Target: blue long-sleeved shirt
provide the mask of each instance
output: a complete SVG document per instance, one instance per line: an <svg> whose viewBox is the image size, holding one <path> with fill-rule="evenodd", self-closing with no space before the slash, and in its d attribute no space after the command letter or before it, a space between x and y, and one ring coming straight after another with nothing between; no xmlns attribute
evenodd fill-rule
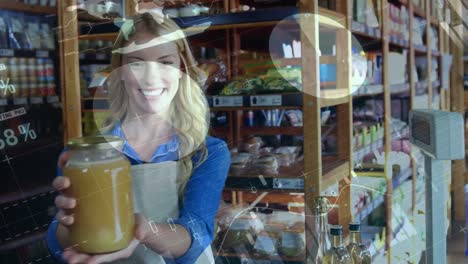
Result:
<svg viewBox="0 0 468 264"><path fill-rule="evenodd" d="M166 259L167 263L187 264L194 263L200 255L212 242L214 235L214 221L218 208L230 164L230 154L224 141L211 137L206 137L206 145L208 152L208 158L202 163L198 165L199 155L195 155L192 159L195 168L186 186L185 194L183 204L179 214L179 218L174 222L185 227L191 236L192 242L190 247L184 255L178 258L172 260ZM178 160L178 139L175 135L171 140L166 143L159 146L151 157L150 163ZM47 237L47 242L50 252L58 259L63 260L62 256L63 250L58 242L56 235L56 231L58 226L58 221L54 218L48 230ZM121 137L124 141L123 152L128 158L132 165L144 163L134 149L126 141L120 126L116 126L110 134ZM62 172L59 170L59 176Z"/></svg>

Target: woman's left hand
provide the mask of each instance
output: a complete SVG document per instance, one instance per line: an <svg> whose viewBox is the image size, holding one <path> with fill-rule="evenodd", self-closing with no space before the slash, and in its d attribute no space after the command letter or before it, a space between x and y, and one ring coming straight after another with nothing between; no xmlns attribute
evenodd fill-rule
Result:
<svg viewBox="0 0 468 264"><path fill-rule="evenodd" d="M127 258L131 256L136 248L141 242L145 240L149 227L146 218L140 214L135 214L135 237L126 248L118 251L106 254L90 254L79 252L71 248L65 250L63 254L63 258L68 262L66 263L74 264L78 263L95 264L111 262L116 260L121 259Z"/></svg>

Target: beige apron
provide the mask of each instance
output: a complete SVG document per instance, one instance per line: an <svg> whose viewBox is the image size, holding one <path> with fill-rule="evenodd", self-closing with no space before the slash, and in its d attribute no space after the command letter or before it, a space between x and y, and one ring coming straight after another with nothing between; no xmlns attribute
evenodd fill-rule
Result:
<svg viewBox="0 0 468 264"><path fill-rule="evenodd" d="M151 163L131 166L134 213L140 213L150 221L154 221L154 223L166 223L172 225L174 220L178 218L179 214L179 190L183 183L178 183L179 173L182 162L170 161L159 163ZM165 264L164 260L161 256L142 244L139 244L130 258L116 261L111 263L126 264ZM214 263L214 257L210 246L208 246L195 263L198 264L207 264ZM156 227L153 224L152 231L158 232Z"/></svg>

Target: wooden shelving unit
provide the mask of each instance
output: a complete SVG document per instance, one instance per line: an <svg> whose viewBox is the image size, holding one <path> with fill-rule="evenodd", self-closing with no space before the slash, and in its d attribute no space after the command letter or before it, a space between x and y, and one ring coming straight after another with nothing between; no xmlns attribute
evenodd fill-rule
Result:
<svg viewBox="0 0 468 264"><path fill-rule="evenodd" d="M11 1L1 1L0 4L0 10L7 10L21 12L29 13L42 14L57 14L57 9L56 7L52 7L36 5L32 5L19 2Z"/></svg>
<svg viewBox="0 0 468 264"><path fill-rule="evenodd" d="M415 56L425 56L429 60L436 56L440 66L442 53L450 52L445 44L447 36L443 34L441 23L432 18L429 13L430 1L426 0L425 9L414 6L411 1L398 1L409 10L409 28L413 29L414 17L429 18L426 24L426 37L424 46L416 46L412 44L413 34L411 29L409 41L388 37L390 21L387 0L382 0L381 16L383 21L377 30L351 20L351 7L347 0L342 2L337 12L320 8L315 1L300 2L300 7L294 12L286 8L290 14L305 13L317 13L323 16L319 19L313 16L303 16L298 25L291 22L291 28L299 26L301 30L294 29L300 36L302 48L302 58L288 59L279 59L279 65L300 65L302 69L302 96L300 105L290 106L250 106L230 107L226 106L212 107L211 110L228 112L229 126L210 128L213 135L227 135L231 147L236 147L243 136L250 135L303 135L304 162L288 168L280 168L278 175L270 176L263 176L268 182L268 186L261 186L258 173L246 173L240 176L230 175L224 195L225 199L233 203L252 202L260 198L260 202L285 204L289 201L302 201L305 205L305 214L312 214L313 199L329 187L338 186L340 196L331 198L339 207L339 223L346 227L352 219L362 220L381 204L385 205L386 215L386 235L385 240L388 263L395 263L392 257L392 243L394 236L401 230L401 226L392 226L392 195L406 180L411 179L412 183L411 201L413 212L412 219L416 213L416 161L412 161L412 166L398 175L392 175L391 171L383 171L382 176L387 182L386 193L356 215L351 215L350 188L354 180L353 161L356 152L365 150L356 150L352 148L353 130L353 101L368 97L374 97L383 101L384 113L383 121L385 132L382 146L386 155L391 152L393 139L391 119L392 113L391 102L394 97L407 97L409 106L413 106L417 90L427 91L429 99L428 108L432 108L433 87L441 90L441 109L450 109L450 90L443 92L442 83L424 82L417 82L412 72L415 68ZM207 28L203 34L218 34L220 38L226 39L223 51L226 55L226 63L229 78L238 76L237 70L242 64L249 63L240 59L239 52L250 48L242 43L252 29L274 27L280 20L258 21L239 21L240 16L245 17L249 14L229 13L223 24L214 18L217 23ZM351 34L367 40L382 51L383 57L382 83L361 87L362 90L350 95L350 89L329 89L329 87L351 87ZM65 67L63 79L67 81L64 97L66 105L67 137L81 135L81 112L108 111L104 109L81 109L81 102L88 100L106 100L106 98L81 98L79 93L78 70L79 61L78 55L62 56ZM303 127L246 127L243 123L243 113L250 110L297 109L303 111ZM73 19L73 12L64 12L67 5L71 5L76 1L66 0L59 6L61 21L74 28L61 37L69 40L62 43L62 54L70 54L77 53L77 40L115 40L116 32L79 34L77 21ZM321 135L320 114L323 108L336 107L339 116L337 120L338 150L333 158L325 157L321 151ZM390 85L389 72L393 65L389 65L388 60L390 49L408 49L408 83ZM336 56L320 56L311 50L319 44L320 36L309 33L321 31L334 32L336 39ZM337 80L333 83L320 83L319 72L319 63L336 64L337 70ZM276 189L269 185L274 178L302 179L304 188L300 189ZM436 27L439 34L439 51L430 49L429 31L431 26ZM201 30L197 27L184 28L185 32ZM306 241L312 241L311 232L306 232ZM255 186L258 192L252 193L249 184ZM228 254L220 254L225 257L236 258L240 257ZM194 38L192 45L201 44ZM430 65L427 69L427 75L431 76ZM209 41L203 40L204 45L209 46ZM440 70L437 79L441 80ZM236 5L230 4L228 10ZM228 185L234 181L237 185ZM216 43L222 45L224 40ZM291 193L302 193L299 196Z"/></svg>

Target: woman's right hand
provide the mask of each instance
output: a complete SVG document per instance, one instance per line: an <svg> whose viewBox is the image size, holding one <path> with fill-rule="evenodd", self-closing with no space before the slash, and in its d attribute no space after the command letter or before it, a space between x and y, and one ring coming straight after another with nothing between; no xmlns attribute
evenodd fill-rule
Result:
<svg viewBox="0 0 468 264"><path fill-rule="evenodd" d="M69 209L73 209L76 205L76 199L71 197L67 197L60 193L55 199L55 205L59 210L56 216L56 218L61 224L65 226L69 226L73 224L74 220L73 215L69 214ZM70 187L71 183L69 178L65 176L58 176L52 181L52 186L59 192L63 193L63 191ZM58 165L62 170L69 158L68 152L64 152L59 157Z"/></svg>

